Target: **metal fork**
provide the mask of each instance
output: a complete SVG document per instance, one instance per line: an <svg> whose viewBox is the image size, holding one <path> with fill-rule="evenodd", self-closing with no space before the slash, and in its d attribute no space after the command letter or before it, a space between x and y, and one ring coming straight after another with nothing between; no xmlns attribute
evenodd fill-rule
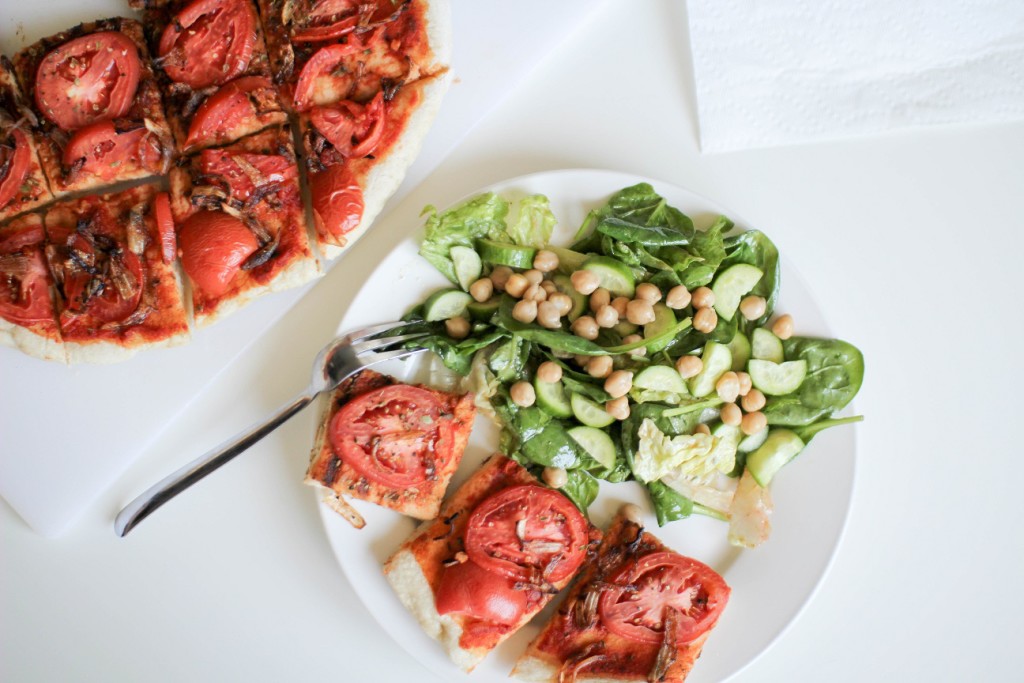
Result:
<svg viewBox="0 0 1024 683"><path fill-rule="evenodd" d="M147 517L171 499L237 456L259 441L308 405L322 392L333 390L343 381L364 368L384 361L408 357L423 352L423 348L385 350L390 347L428 335L424 332L373 339L375 335L399 327L402 323L384 323L349 333L333 341L320 351L314 363L312 379L309 386L294 399L263 420L235 436L164 478L146 490L120 511L115 520L115 530L118 536L123 537Z"/></svg>

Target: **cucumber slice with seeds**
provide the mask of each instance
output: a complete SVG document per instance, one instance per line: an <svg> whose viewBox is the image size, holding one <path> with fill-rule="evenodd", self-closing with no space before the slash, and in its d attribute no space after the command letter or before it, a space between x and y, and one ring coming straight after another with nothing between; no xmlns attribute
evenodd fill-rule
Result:
<svg viewBox="0 0 1024 683"><path fill-rule="evenodd" d="M751 355L752 348L749 339L741 332L737 331L733 338L727 346L732 354L732 371L737 372L744 370Z"/></svg>
<svg viewBox="0 0 1024 683"><path fill-rule="evenodd" d="M754 359L748 363L748 369L753 385L767 395L780 396L792 393L799 388L807 374L807 361L801 360L776 363L766 360Z"/></svg>
<svg viewBox="0 0 1024 683"><path fill-rule="evenodd" d="M644 326L644 330L643 337L648 338L655 337L664 332L676 324L677 320L673 311L665 305L657 302L653 307L655 315L655 320ZM664 349L674 340L670 338L649 344L647 347L648 353L655 353Z"/></svg>
<svg viewBox="0 0 1024 683"><path fill-rule="evenodd" d="M455 246L450 249L449 254L452 260L456 276L462 289L468 291L470 286L474 282L480 278L482 271L482 262L480 256L475 250L468 247L460 246Z"/></svg>
<svg viewBox="0 0 1024 683"><path fill-rule="evenodd" d="M472 301L472 297L467 293L456 289L446 289L431 295L424 303L424 316L426 321L431 322L443 321L455 317L462 316L466 311L468 304Z"/></svg>
<svg viewBox="0 0 1024 683"><path fill-rule="evenodd" d="M763 271L752 265L742 263L731 266L718 274L711 286L715 296L714 308L720 317L727 321L731 321L739 306L741 298L753 289L763 276Z"/></svg>
<svg viewBox="0 0 1024 683"><path fill-rule="evenodd" d="M714 342L708 342L705 346L701 357L703 364L701 372L689 380L689 388L692 395L698 398L706 396L712 393L719 378L732 367L732 354L727 346Z"/></svg>
<svg viewBox="0 0 1024 683"><path fill-rule="evenodd" d="M762 328L755 328L752 334L751 343L751 356L756 359L767 360L776 363L780 363L784 361L784 352L781 340L769 330Z"/></svg>
<svg viewBox="0 0 1024 683"><path fill-rule="evenodd" d="M768 435L764 443L757 449L748 455L746 461L746 467L760 487L766 487L780 468L789 462L803 450L805 443L793 432L786 429L772 429Z"/></svg>
<svg viewBox="0 0 1024 683"><path fill-rule="evenodd" d="M569 429L568 434L575 441L595 460L604 467L608 469L614 468L616 460L616 448L614 442L608 434L600 429L587 426L581 426Z"/></svg>
<svg viewBox="0 0 1024 683"><path fill-rule="evenodd" d="M555 417L562 418L570 418L573 414L569 398L566 394L562 381L554 382L545 382L535 377L533 382L536 394L537 404L546 412Z"/></svg>
<svg viewBox="0 0 1024 683"><path fill-rule="evenodd" d="M582 269L591 271L598 275L600 282L599 286L608 290L613 297L624 296L633 298L635 291L635 278L630 268L623 263L613 258L604 256L591 256L582 264Z"/></svg>
<svg viewBox="0 0 1024 683"><path fill-rule="evenodd" d="M470 301L467 306L467 310L471 318L476 321L485 322L489 322L499 308L501 300L498 296L493 298L485 302Z"/></svg>
<svg viewBox="0 0 1024 683"><path fill-rule="evenodd" d="M662 365L654 365L643 369L635 375L632 386L636 388L653 390L688 395L689 391L686 383L674 368Z"/></svg>
<svg viewBox="0 0 1024 683"><path fill-rule="evenodd" d="M582 424L590 427L601 428L611 425L615 420L600 404L580 394L573 393L570 398L570 402L573 414Z"/></svg>
<svg viewBox="0 0 1024 683"><path fill-rule="evenodd" d="M532 247L499 242L486 239L477 239L477 246L481 260L492 264L524 269L532 268L533 261L537 250Z"/></svg>
<svg viewBox="0 0 1024 683"><path fill-rule="evenodd" d="M751 435L745 436L740 442L737 447L738 452L749 453L758 449L766 440L768 436L769 430L766 426L764 429Z"/></svg>

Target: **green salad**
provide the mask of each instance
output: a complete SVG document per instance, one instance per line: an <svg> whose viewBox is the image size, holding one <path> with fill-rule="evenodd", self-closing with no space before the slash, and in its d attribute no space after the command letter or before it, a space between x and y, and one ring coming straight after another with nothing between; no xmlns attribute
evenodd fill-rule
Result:
<svg viewBox="0 0 1024 683"><path fill-rule="evenodd" d="M427 331L429 336L409 344L433 351L446 368L460 376L462 389L475 392L478 407L501 425L500 450L535 472L585 511L598 494L598 481L637 481L646 487L660 525L698 513L727 521L732 544L753 548L768 538L772 505L768 486L781 468L794 459L821 430L863 419L832 417L852 400L863 381L863 354L845 341L795 336L792 316L777 314L781 266L776 246L759 230L733 233L733 223L723 215L704 231L645 183L615 193L604 207L590 212L569 247L549 244L556 222L546 197L537 195L520 200L511 216L511 203L494 193L480 195L442 213L429 206L420 254L452 283L409 312L392 334Z"/></svg>

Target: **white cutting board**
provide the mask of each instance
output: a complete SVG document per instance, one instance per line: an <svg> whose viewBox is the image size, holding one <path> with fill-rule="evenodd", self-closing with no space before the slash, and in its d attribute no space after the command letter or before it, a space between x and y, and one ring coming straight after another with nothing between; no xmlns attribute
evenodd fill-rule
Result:
<svg viewBox="0 0 1024 683"><path fill-rule="evenodd" d="M142 353L127 362L111 366L77 366L70 368L29 358L12 349L0 348L0 495L39 533L53 537L65 532L86 508L138 457L217 374L305 293L302 289L267 297L213 327L198 332L188 346ZM584 0L518 0L514 3L497 0L453 0L455 80L419 157L392 203L424 179L461 140L495 106L603 3ZM32 2L1 1L0 48L8 57L38 39L84 21L117 15L128 16L125 0L52 0ZM366 239L384 239L370 230Z"/></svg>

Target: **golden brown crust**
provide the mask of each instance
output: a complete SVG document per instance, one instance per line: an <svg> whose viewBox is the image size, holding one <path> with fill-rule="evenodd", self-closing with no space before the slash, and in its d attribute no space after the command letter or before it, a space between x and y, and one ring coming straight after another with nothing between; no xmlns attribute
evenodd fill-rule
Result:
<svg viewBox="0 0 1024 683"><path fill-rule="evenodd" d="M41 163L53 194L58 198L71 192L90 190L118 182L166 174L175 149L145 42L142 25L136 21L124 18L111 18L82 24L41 40L18 53L14 59L15 70L27 100L39 119L41 134L38 151ZM64 150L70 140L71 132L62 130L39 111L35 96L35 78L39 65L49 52L70 40L102 31L116 31L128 37L137 47L140 60L140 79L132 104L125 116L117 120L117 127L122 130L146 127L152 136L148 142L159 150L154 157L142 161L134 159L119 166L116 177L107 180L63 166Z"/></svg>
<svg viewBox="0 0 1024 683"><path fill-rule="evenodd" d="M30 159L29 168L17 195L0 208L0 221L33 209L53 199L38 157L39 137L40 131L34 116L30 116L25 112L30 110L17 82L13 65L6 56L0 55L0 144L6 144L15 127L22 131L30 147Z"/></svg>

